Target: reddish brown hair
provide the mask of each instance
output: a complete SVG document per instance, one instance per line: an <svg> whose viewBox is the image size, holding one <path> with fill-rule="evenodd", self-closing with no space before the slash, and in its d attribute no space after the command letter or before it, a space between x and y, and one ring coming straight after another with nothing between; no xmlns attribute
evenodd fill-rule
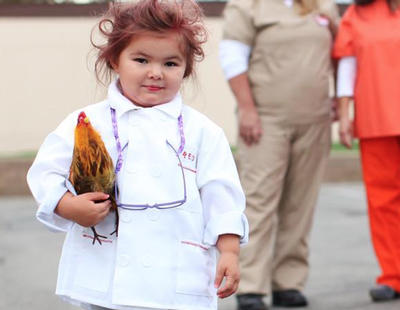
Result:
<svg viewBox="0 0 400 310"><path fill-rule="evenodd" d="M194 0L140 0L135 2L125 3L111 3L109 9L98 23L97 27L100 32L106 39L106 43L102 44L98 44L94 43L93 32L91 38L92 45L98 49L98 56L95 65L95 71L98 81L102 81L103 77L109 83L112 75L112 64L117 64L119 56L123 50L129 43L134 35L148 31L152 31L161 33L169 31L175 31L179 33L182 39L183 45L183 52L186 57L186 66L184 77L188 77L192 74L195 61L201 61L204 57L204 52L201 45L207 40L207 34L203 22L203 14L201 9Z"/></svg>

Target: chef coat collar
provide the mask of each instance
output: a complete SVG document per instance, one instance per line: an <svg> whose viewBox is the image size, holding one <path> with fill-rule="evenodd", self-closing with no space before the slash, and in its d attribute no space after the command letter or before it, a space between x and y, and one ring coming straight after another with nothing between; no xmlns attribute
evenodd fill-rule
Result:
<svg viewBox="0 0 400 310"><path fill-rule="evenodd" d="M115 109L118 118L122 116L125 113L132 110L149 109L155 109L159 110L173 118L177 118L181 114L182 104L182 100L181 96L179 92L177 94L170 102L152 107L144 108L133 103L127 98L122 94L117 86L118 78L110 84L108 91L108 98L110 102L110 107Z"/></svg>

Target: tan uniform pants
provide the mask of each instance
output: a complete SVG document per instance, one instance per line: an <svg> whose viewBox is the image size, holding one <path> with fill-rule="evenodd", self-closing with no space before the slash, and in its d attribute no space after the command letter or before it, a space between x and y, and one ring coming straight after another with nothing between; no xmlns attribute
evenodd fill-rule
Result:
<svg viewBox="0 0 400 310"><path fill-rule="evenodd" d="M262 119L262 124L264 133L260 142L256 146L247 147L243 142L239 142L239 167L242 184L246 194L247 204L246 213L250 226L250 237L248 245L242 248L240 257L241 273L241 281L238 293L256 293L268 295L271 289L275 290L290 289L303 289L308 273L308 239L319 188L323 174L330 147L330 121L325 121L309 125L277 125Z"/></svg>

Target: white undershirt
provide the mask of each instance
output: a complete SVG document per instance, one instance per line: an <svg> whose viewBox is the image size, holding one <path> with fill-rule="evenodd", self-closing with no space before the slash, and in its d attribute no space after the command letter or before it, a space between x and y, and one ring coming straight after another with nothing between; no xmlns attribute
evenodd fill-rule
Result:
<svg viewBox="0 0 400 310"><path fill-rule="evenodd" d="M354 94L354 89L355 81L356 77L357 65L356 57L352 56L342 57L339 61L337 76L337 97L352 97Z"/></svg>
<svg viewBox="0 0 400 310"><path fill-rule="evenodd" d="M251 51L251 47L239 41L233 40L222 40L219 45L219 55L220 63L224 73L226 79L228 80L234 77L247 71L248 67L249 58Z"/></svg>
<svg viewBox="0 0 400 310"><path fill-rule="evenodd" d="M283 0L285 5L288 7L292 7L293 5L293 1L295 0Z"/></svg>

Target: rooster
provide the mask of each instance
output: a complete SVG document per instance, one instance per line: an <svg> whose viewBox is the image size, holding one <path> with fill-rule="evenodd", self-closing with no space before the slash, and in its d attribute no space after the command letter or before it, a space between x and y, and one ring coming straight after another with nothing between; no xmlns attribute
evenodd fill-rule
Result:
<svg viewBox="0 0 400 310"><path fill-rule="evenodd" d="M112 160L108 153L100 135L93 127L84 111L80 112L75 130L73 156L70 169L69 180L74 187L77 194L81 194L89 192L103 192L109 195L112 204L111 208L116 214L115 230L111 234L118 236L118 223L119 219L117 206L115 200L115 181L116 177ZM97 234L95 227L91 227L93 234L93 245L97 240L101 246L100 237L107 239L107 237Z"/></svg>

